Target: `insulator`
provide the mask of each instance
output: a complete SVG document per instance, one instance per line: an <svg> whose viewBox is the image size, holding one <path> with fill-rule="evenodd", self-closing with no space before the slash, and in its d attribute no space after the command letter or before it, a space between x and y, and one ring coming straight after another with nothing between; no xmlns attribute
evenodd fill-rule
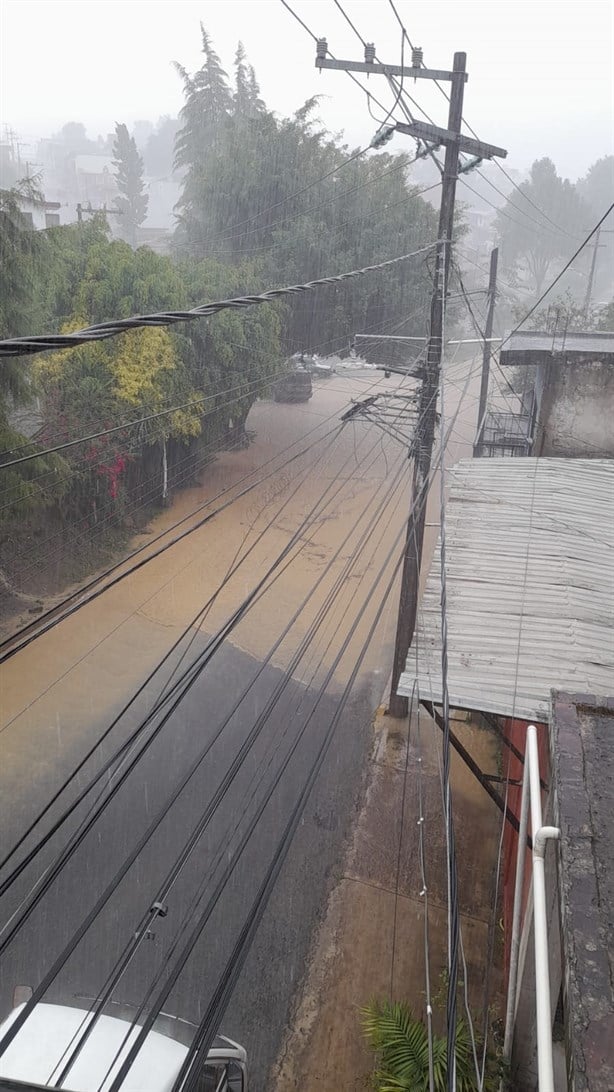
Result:
<svg viewBox="0 0 614 1092"><path fill-rule="evenodd" d="M376 52L374 43L366 43L364 52L365 62L371 64L375 62Z"/></svg>
<svg viewBox="0 0 614 1092"><path fill-rule="evenodd" d="M422 67L423 59L423 51L421 47L416 47L412 49L412 67L417 68Z"/></svg>
<svg viewBox="0 0 614 1092"><path fill-rule="evenodd" d="M328 44L326 38L317 39L316 50L316 59L317 61L325 59L327 55L328 51Z"/></svg>

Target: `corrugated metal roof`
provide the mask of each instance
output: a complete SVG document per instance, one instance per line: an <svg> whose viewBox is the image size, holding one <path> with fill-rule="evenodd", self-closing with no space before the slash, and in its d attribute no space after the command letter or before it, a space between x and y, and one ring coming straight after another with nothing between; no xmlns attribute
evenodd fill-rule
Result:
<svg viewBox="0 0 614 1092"><path fill-rule="evenodd" d="M598 693L611 692L614 675L614 460L495 458L460 461L450 472L447 511L447 589L449 652L450 705L531 719L547 720L551 688ZM427 581L414 642L398 692L409 696L417 673L421 696L441 702L440 552L438 544Z"/></svg>
<svg viewBox="0 0 614 1092"><path fill-rule="evenodd" d="M509 338L504 340L504 347L501 351L501 363L513 363L510 357L519 352L556 353L574 352L593 353L597 355L614 354L614 332L601 332L565 331L561 330L558 334L534 331L517 331L511 334Z"/></svg>

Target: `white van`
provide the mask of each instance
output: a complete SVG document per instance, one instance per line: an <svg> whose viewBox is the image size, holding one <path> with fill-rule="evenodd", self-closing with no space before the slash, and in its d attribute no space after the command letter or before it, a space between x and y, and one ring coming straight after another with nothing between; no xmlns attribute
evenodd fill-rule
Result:
<svg viewBox="0 0 614 1092"><path fill-rule="evenodd" d="M25 1023L0 1059L0 1092L25 1092L54 1087L64 1063L93 1015L86 1009L43 1003L36 1005ZM121 1005L122 1017L101 1014L61 1086L74 1092L107 1092L140 1029L131 1026L130 1011ZM122 1084L122 1092L170 1092L184 1062L195 1027L187 1022L161 1013ZM204 1064L197 1088L198 1092L247 1092L246 1052L243 1047L223 1036L217 1036ZM25 1006L20 1003L0 1026L0 1041Z"/></svg>

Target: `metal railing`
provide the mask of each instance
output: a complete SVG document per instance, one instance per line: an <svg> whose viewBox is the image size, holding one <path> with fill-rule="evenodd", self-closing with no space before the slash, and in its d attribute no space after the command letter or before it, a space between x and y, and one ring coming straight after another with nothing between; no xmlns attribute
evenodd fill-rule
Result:
<svg viewBox="0 0 614 1092"><path fill-rule="evenodd" d="M532 423L531 415L527 413L518 413L503 411L488 411L485 416L477 446L479 450L480 455L488 457L504 455L517 456L527 456L530 452L532 441L531 433Z"/></svg>
<svg viewBox="0 0 614 1092"><path fill-rule="evenodd" d="M530 724L527 729L516 867L505 1034L503 1051L505 1060L510 1060L517 1006L519 979L519 958L522 927L522 910L529 811L530 806L532 841L532 908L529 900L527 915L533 914L534 936L538 1084L539 1092L554 1092L552 1033L545 872L545 851L548 840L560 838L560 829L543 825L542 816L540 774L536 727Z"/></svg>

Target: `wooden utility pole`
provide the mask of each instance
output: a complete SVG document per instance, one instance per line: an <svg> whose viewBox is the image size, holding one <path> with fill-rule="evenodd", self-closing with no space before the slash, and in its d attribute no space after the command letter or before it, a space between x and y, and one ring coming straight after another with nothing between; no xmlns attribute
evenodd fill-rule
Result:
<svg viewBox="0 0 614 1092"><path fill-rule="evenodd" d="M461 134L464 85L467 80L465 53L455 53L452 71L431 70L422 64L422 50L412 50L412 67L382 64L375 61L375 47L371 44L366 44L364 63L329 58L326 38L317 41L316 67L385 76L389 80L393 77L446 81L452 85L447 129L417 121L384 125L371 143L378 148L396 131L413 137L424 145L429 153L439 146L446 146L428 341L425 372L418 404L418 425L412 448L414 454L412 494L405 549L389 708L390 714L401 717L408 714L408 700L396 693L415 628L428 491L437 412L437 402L443 346L445 299L448 288L454 220L455 193L461 151L473 155L476 163L494 156L506 157L505 150Z"/></svg>
<svg viewBox="0 0 614 1092"><path fill-rule="evenodd" d="M593 251L590 270L584 304L584 319L588 319L593 288L596 265L598 253L599 245L600 230L598 229L595 234Z"/></svg>
<svg viewBox="0 0 614 1092"><path fill-rule="evenodd" d="M418 425L415 439L411 506L406 538L389 705L389 713L397 718L408 714L408 699L397 694L397 689L415 629L419 591L419 584L426 514L426 504L435 432L437 402L443 346L444 297L448 286L454 218L455 195L459 161L459 144L452 138L446 144L433 289L431 304L429 338L427 347L426 374L422 384L418 406ZM460 135L464 92L466 54L455 52L447 128L451 134Z"/></svg>
<svg viewBox="0 0 614 1092"><path fill-rule="evenodd" d="M496 297L496 289L498 258L498 247L491 250L488 295L488 306L484 336L483 359L476 434L473 450L474 457L480 457L483 449L482 440L488 391L491 353L491 343Z"/></svg>

